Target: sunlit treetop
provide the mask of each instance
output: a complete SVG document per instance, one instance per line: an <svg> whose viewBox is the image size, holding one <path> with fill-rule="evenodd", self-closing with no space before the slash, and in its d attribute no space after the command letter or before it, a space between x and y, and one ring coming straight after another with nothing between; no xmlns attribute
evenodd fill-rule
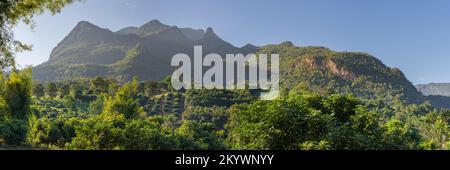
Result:
<svg viewBox="0 0 450 170"><path fill-rule="evenodd" d="M28 45L14 39L14 34L12 28L16 25L21 21L26 24L33 28L34 24L32 19L36 15L42 14L43 12L48 11L54 14L58 13L65 6L71 3L79 0L2 0L0 3L0 70L10 69L15 70L14 53L26 50L31 50L31 45Z"/></svg>

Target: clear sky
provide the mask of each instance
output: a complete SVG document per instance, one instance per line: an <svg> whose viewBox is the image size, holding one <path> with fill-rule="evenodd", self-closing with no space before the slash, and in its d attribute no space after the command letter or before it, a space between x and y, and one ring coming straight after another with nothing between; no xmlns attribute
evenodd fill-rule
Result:
<svg viewBox="0 0 450 170"><path fill-rule="evenodd" d="M324 46L339 51L358 51L367 52L382 60L388 66L400 68L413 83L443 82L450 82L450 0L445 0L188 0L88 0L68 6L59 14L52 16L46 13L37 17L35 31L31 32L29 28L21 24L14 29L17 39L34 45L34 51L18 54L17 62L22 66L29 65L36 65L46 61L53 47L66 36L79 20L89 21L97 25L114 31L127 26L139 26L153 19L157 19L166 24L184 27L201 28L212 27L219 36L236 46L240 46L250 43L257 45L275 44L284 41L291 41L298 46L315 45Z"/></svg>

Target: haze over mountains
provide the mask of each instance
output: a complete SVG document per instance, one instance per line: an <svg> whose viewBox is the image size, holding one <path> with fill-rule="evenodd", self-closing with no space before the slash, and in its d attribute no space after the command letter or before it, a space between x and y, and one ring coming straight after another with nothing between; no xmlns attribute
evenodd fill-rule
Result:
<svg viewBox="0 0 450 170"><path fill-rule="evenodd" d="M174 69L170 64L172 57L178 53L185 53L192 56L194 45L203 45L203 54L216 53L223 55L229 53L253 53L280 54L280 81L283 94L298 93L302 91L312 91L320 94L325 93L350 93L361 98L374 99L379 99L386 102L391 102L399 99L408 103L422 103L427 100L431 100L433 105L437 107L450 107L450 100L445 97L428 97L419 92L416 88L404 75L399 69L388 67L375 57L366 53L354 52L336 52L324 47L298 47L290 42L286 42L276 45L270 45L259 47L249 44L239 48L227 42L214 33L212 27L205 30L188 28L181 28L164 24L155 19L139 27L127 27L115 32L97 26L86 21L79 22L73 29L53 50L48 61L35 67L33 71L33 78L38 81L53 81L100 76L112 78L122 82L130 81L136 75L142 80L161 80L171 75Z"/></svg>
<svg viewBox="0 0 450 170"><path fill-rule="evenodd" d="M420 84L416 85L417 89L423 93L423 94L428 96L431 95L437 95L446 96L450 97L450 83L431 83L427 84Z"/></svg>

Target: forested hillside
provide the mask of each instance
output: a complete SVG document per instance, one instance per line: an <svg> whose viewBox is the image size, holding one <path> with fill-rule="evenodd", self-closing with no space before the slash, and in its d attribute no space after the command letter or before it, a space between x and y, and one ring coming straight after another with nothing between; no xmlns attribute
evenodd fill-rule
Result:
<svg viewBox="0 0 450 170"><path fill-rule="evenodd" d="M142 80L161 80L170 75L174 69L170 67L170 62L173 56L178 53L185 53L192 56L194 45L202 45L205 53L216 53L220 54L233 53L242 53L246 54L254 52L259 48L249 44L241 48L235 47L222 39L216 35L212 28L208 28L206 31L189 28L179 28L176 26L168 26L156 20L153 20L139 27L128 27L115 32L97 26L89 22L85 21L79 22L67 36L53 49L48 61L33 68L33 78L37 81L52 81L101 76L116 79L123 83L131 81L134 76L138 76Z"/></svg>
<svg viewBox="0 0 450 170"><path fill-rule="evenodd" d="M134 80L125 84L119 84L117 80L100 78L72 80L47 83L32 83L30 69L19 72L1 76L0 121L0 140L2 147L20 146L24 148L49 149L169 149L294 149L450 149L450 142L448 138L450 134L450 111L434 109L430 104L408 104L401 102L387 104L378 100L369 100L331 92L324 94L303 91L285 95L274 101L259 101L259 91L249 90L196 90L178 91L171 89L169 78L159 82Z"/></svg>
<svg viewBox="0 0 450 170"><path fill-rule="evenodd" d="M334 93L351 94L364 99L379 99L385 102L403 101L407 103L414 103L418 104L422 103L426 100L421 93L417 91L415 87L407 79L399 69L388 67L376 58L366 53L354 52L336 52L324 47L298 47L289 42L287 42L277 45L269 45L261 48L257 53L272 54L280 54L280 75L281 87L284 94L297 94L303 92L314 92L320 94Z"/></svg>
<svg viewBox="0 0 450 170"><path fill-rule="evenodd" d="M258 47L248 44L239 49L218 37L210 27L205 31L166 25L156 20L153 20L139 27L127 27L115 32L101 28L86 21L81 21L53 50L48 61L33 68L33 77L35 81L46 82L75 79L92 78L98 76L115 79L121 83L129 82L136 76L143 80L161 81L175 70L170 65L171 58L176 54L182 52L192 56L194 45L203 45L203 54L214 53L224 54L229 53L251 53L280 54L281 60L281 87L284 94L297 93L303 91L313 92L323 94L334 92L344 94L351 94L364 99L379 99L385 102L405 101L410 104L419 104L429 100L435 107L444 108L450 107L448 100L436 100L436 98L425 97L408 81L400 69L387 67L381 61L367 53L355 52L341 52L333 51L325 47L298 47L289 42L273 45Z"/></svg>

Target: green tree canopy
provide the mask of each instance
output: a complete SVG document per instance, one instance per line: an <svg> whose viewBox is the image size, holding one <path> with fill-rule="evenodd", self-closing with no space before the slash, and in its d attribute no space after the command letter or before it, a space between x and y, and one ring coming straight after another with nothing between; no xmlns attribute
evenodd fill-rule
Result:
<svg viewBox="0 0 450 170"><path fill-rule="evenodd" d="M14 35L12 28L16 25L21 21L29 25L33 28L34 26L33 20L32 20L35 15L41 14L46 11L50 11L53 15L57 13L66 5L79 0L1 0L0 3L0 69L6 69L10 68L15 69L14 53L26 50L30 50L31 46L23 43L19 41L15 40Z"/></svg>

